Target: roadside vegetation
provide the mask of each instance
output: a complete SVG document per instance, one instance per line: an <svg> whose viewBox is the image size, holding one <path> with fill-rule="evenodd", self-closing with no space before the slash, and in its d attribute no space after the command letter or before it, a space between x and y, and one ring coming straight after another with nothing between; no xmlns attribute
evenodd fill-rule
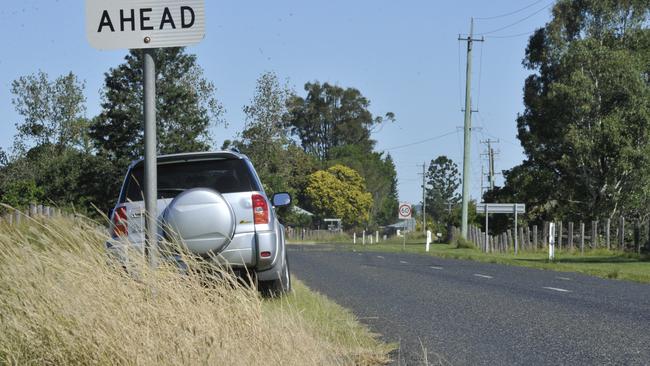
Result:
<svg viewBox="0 0 650 366"><path fill-rule="evenodd" d="M513 252L505 253L485 253L471 246L470 242L464 241L460 247L456 244L445 244L435 243L430 246L430 252L426 253L423 239L407 239L405 246L400 238L393 238L386 242L371 245L351 244L351 242L335 244L347 250L359 251L400 252L426 255L443 258L458 259L520 266L565 272L577 272L604 278L627 280L650 284L650 256L602 249L588 251L582 256L578 251L556 250L556 260L552 262L548 260L548 252L544 250L520 252L516 257Z"/></svg>
<svg viewBox="0 0 650 366"><path fill-rule="evenodd" d="M45 221L32 220L19 226L0 225L0 364L54 364L183 365L206 364L240 365L261 364L302 365L352 364L373 365L386 363L391 346L382 343L354 318L351 313L296 281L294 293L281 298L264 300L253 287L242 284L234 277L188 257L188 274L183 274L174 266L162 265L154 271L138 255L130 259L127 272L103 250L105 235L92 221L58 218Z"/></svg>

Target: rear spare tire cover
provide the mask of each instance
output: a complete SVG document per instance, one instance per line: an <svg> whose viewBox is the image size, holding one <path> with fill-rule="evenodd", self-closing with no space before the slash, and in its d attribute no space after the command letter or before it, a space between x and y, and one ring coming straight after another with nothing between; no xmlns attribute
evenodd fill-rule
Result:
<svg viewBox="0 0 650 366"><path fill-rule="evenodd" d="M165 229L165 235L169 238L180 238L182 242L192 253L199 254L217 253L227 246L234 235L235 227L235 216L231 206L219 192L206 188L195 188L183 192L172 200L163 215L163 222Z"/></svg>

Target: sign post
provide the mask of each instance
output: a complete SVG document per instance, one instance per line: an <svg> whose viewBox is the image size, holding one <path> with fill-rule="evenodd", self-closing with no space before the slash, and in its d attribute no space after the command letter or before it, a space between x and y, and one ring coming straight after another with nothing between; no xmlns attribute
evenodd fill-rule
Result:
<svg viewBox="0 0 650 366"><path fill-rule="evenodd" d="M145 208L146 212L145 219L146 236L145 245L145 254L153 267L157 266L157 168L157 158L156 107L155 103L156 98L155 63L154 55L155 49L146 49L143 51L144 57L143 73L144 93L144 126L145 148L145 160L144 164L145 170Z"/></svg>
<svg viewBox="0 0 650 366"><path fill-rule="evenodd" d="M485 227L486 231L485 236L486 246L484 250L489 251L488 216L490 213L497 214L514 214L514 247L515 255L518 255L518 231L517 233L518 225L518 214L523 214L526 212L526 208L525 204L507 203L479 203L476 207L477 213L482 211L485 215Z"/></svg>
<svg viewBox="0 0 650 366"><path fill-rule="evenodd" d="M399 204L398 215L399 219L404 221L401 222L407 222L404 220L408 220L412 218L412 206L410 203L402 202ZM406 236L406 224L404 225L403 242L403 250L405 250Z"/></svg>
<svg viewBox="0 0 650 366"><path fill-rule="evenodd" d="M152 266L156 266L157 258L158 219L157 204L157 163L156 108L156 70L154 54L157 48L188 46L200 42L205 36L205 0L180 0L176 1L154 0L86 0L86 35L90 44L95 48L102 50L121 49L143 49L143 106L145 150L144 160L145 174L145 208L146 212L145 227L145 253Z"/></svg>

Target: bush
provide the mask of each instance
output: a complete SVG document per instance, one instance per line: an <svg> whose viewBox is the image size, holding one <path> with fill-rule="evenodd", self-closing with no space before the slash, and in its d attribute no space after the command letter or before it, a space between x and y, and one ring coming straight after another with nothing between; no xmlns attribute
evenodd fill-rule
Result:
<svg viewBox="0 0 650 366"><path fill-rule="evenodd" d="M476 249L476 247L474 243L466 239L462 238L462 236L458 236L453 239L452 245L456 248L459 249Z"/></svg>

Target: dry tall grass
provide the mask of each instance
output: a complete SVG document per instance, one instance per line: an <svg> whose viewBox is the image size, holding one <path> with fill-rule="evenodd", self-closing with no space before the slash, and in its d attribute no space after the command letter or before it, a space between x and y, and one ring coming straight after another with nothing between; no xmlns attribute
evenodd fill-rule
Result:
<svg viewBox="0 0 650 366"><path fill-rule="evenodd" d="M205 272L182 274L174 267L162 267L154 271L142 263L135 263L138 276L131 275L109 259L103 249L105 235L89 222L56 219L43 222L33 221L18 228L0 224L0 363L15 364L58 364L181 365L185 364L236 365L270 364L297 365L347 364L356 362L340 351L335 344L324 339L291 307L277 307L277 311L268 311L255 289L239 285L229 276L213 276Z"/></svg>

